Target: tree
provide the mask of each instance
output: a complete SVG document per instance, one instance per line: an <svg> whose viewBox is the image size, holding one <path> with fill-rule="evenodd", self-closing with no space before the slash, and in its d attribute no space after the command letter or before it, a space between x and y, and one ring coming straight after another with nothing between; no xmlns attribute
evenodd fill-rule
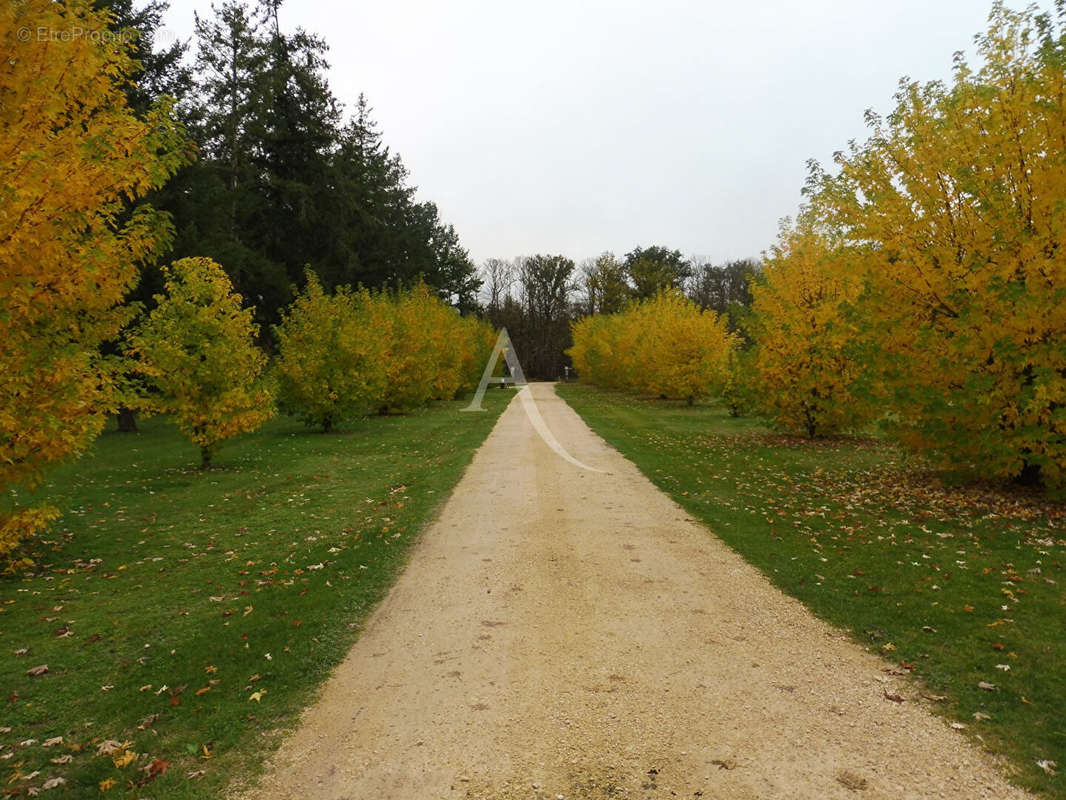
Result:
<svg viewBox="0 0 1066 800"><path fill-rule="evenodd" d="M691 406L698 399L710 396L722 390L726 382L730 355L735 345L735 337L729 334L723 321L713 312L700 310L677 290L664 290L629 307L619 314L587 316L572 325L574 344L569 353L580 375L590 382L631 392L684 400Z"/></svg>
<svg viewBox="0 0 1066 800"><path fill-rule="evenodd" d="M278 380L278 399L283 409L299 416L309 425L320 426L327 434L342 420L365 415L377 409L385 390L385 367L388 345L381 332L374 329L371 305L373 301L367 290L356 292L342 286L331 294L325 293L317 276L309 268L304 288L284 315L276 334L278 353L275 369Z"/></svg>
<svg viewBox="0 0 1066 800"><path fill-rule="evenodd" d="M585 263L582 269L582 280L585 293L585 309L588 314L602 313L609 314L621 311L630 298L632 290L627 282L626 269L611 252L603 252L600 256Z"/></svg>
<svg viewBox="0 0 1066 800"><path fill-rule="evenodd" d="M129 337L128 351L136 360L136 369L155 391L143 402L148 411L173 414L181 431L201 450L201 468L209 468L219 443L240 433L254 431L275 414L273 399L262 377L267 358L253 342L257 333L252 310L243 308L241 297L232 291L232 284L221 266L207 258L185 258L164 269L166 294L155 298L157 304Z"/></svg>
<svg viewBox="0 0 1066 800"><path fill-rule="evenodd" d="M528 376L555 379L562 373L564 351L570 344L570 296L574 289L573 274L576 266L573 261L561 255L534 255L521 260L518 273L521 306L525 313L524 328L517 336L511 332L520 361Z"/></svg>
<svg viewBox="0 0 1066 800"><path fill-rule="evenodd" d="M855 388L861 370L847 347L856 334L856 325L846 316L847 305L857 299L862 283L852 269L838 237L820 229L810 215L802 215L796 227L784 226L777 243L765 257L761 279L752 286L753 302L750 334L754 340L750 378L754 390L755 406L782 428L805 433L809 437L822 436L855 427L868 419L867 407L856 397Z"/></svg>
<svg viewBox="0 0 1066 800"><path fill-rule="evenodd" d="M147 205L124 217L122 198L136 198L161 185L183 161L183 135L167 104L157 105L139 116L131 110L124 88L135 66L121 38L106 35L109 18L84 0L55 3L44 0L25 0L0 7L0 30L5 56L0 67L0 488L8 498L14 486L33 487L40 483L45 467L81 453L101 430L107 412L117 406L116 385L121 372L116 358L102 355L99 346L116 335L130 312L118 306L137 278L137 263L149 259L165 244L170 232L165 218ZM7 557L19 542L43 528L58 512L45 508L0 508L0 556ZM36 41L37 30L82 31L82 35L46 42Z"/></svg>
<svg viewBox="0 0 1066 800"><path fill-rule="evenodd" d="M192 89L192 74L190 68L183 63L188 45L180 40L160 45L158 32L169 4L160 0L152 0L136 7L133 0L96 0L93 6L110 14L108 25L111 32L128 43L136 68L125 80L124 89L130 109L142 119L160 102L173 101L176 115L181 119L181 108ZM125 199L129 209L119 216L124 220L140 204L148 204L164 212L170 211L185 188L183 178L189 165L185 165L164 185L135 200ZM149 304L154 295L162 290L162 277L155 260L140 263L138 280L127 295L127 302ZM135 433L137 429L135 414L128 406L122 405L118 409L117 424L119 432ZM189 162L194 159L196 146L190 141L185 144ZM116 341L104 344L105 353L115 353L117 345Z"/></svg>
<svg viewBox="0 0 1066 800"><path fill-rule="evenodd" d="M634 296L640 299L649 298L662 289L681 289L692 274L692 266L679 250L673 250L660 246L644 248L639 246L626 255L623 264L633 288Z"/></svg>
<svg viewBox="0 0 1066 800"><path fill-rule="evenodd" d="M948 465L1055 486L1066 484L1066 200L1066 9L1059 3L1059 16L994 7L987 33L976 38L982 66L975 71L957 55L952 84L901 82L895 110L884 120L870 113L871 139L837 156L841 174L830 177L814 169L808 191L818 212L845 231L848 239L863 250L862 268L868 286L861 305L866 331L864 356L876 374L876 385L894 413L903 442L940 456Z"/></svg>
<svg viewBox="0 0 1066 800"><path fill-rule="evenodd" d="M488 258L482 268L483 282L486 292L486 311L490 314L497 312L502 306L504 299L510 294L515 278L515 264L511 261L498 258Z"/></svg>
<svg viewBox="0 0 1066 800"><path fill-rule="evenodd" d="M741 332L743 319L752 302L751 285L759 273L759 264L751 259L742 259L728 262L720 267L708 262L694 264L694 269L689 285L688 294L701 309L710 309L725 316L732 332Z"/></svg>

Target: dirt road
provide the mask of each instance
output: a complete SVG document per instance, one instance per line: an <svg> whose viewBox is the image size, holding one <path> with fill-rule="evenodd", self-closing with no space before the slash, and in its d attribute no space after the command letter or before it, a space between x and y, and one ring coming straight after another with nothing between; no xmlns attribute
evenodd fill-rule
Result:
<svg viewBox="0 0 1066 800"><path fill-rule="evenodd" d="M433 526L426 531L405 572L294 734L277 755L264 782L246 796L271 799L434 800L441 798L893 798L1027 798L1004 782L991 759L923 708L913 689L883 675L884 662L861 650L779 591L653 486L637 469L597 437L546 383L531 388L546 423L574 457L606 473L585 472L552 452L535 433L518 402L511 403ZM885 690L908 696L902 705L885 699Z"/></svg>

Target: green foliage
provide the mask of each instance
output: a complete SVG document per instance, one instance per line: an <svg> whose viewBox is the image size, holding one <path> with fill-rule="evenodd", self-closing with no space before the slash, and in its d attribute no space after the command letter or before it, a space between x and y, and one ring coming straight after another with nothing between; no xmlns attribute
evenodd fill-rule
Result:
<svg viewBox="0 0 1066 800"><path fill-rule="evenodd" d="M680 251L658 246L644 248L639 246L625 255L623 265L633 290L633 296L639 299L647 299L664 290L673 289L681 289L692 274L693 269L690 261L684 258Z"/></svg>
<svg viewBox="0 0 1066 800"><path fill-rule="evenodd" d="M258 330L252 319L252 310L242 308L240 295L235 294L222 267L207 258L186 258L165 268L166 294L156 297L157 305L128 337L128 351L135 359L135 369L154 390L140 404L148 412L172 414L183 433L201 449L201 467L209 466L219 442L241 433L255 430L275 413L273 398L262 377L267 358L254 342Z"/></svg>

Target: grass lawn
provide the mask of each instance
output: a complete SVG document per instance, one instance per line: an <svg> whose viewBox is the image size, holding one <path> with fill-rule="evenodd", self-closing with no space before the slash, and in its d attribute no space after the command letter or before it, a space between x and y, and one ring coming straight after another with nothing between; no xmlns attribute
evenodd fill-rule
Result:
<svg viewBox="0 0 1066 800"><path fill-rule="evenodd" d="M0 788L4 796L22 796L56 778L66 782L41 795L53 798L96 797L219 798L230 778L249 778L355 639L363 621L394 579L409 547L456 482L513 393L488 392L483 413L458 413L464 403L444 403L406 416L368 419L329 435L311 432L285 417L222 447L214 471L197 472L198 453L167 420L142 421L140 434L105 433L89 455L55 473L41 492L65 512L36 555L41 566L35 574L0 578ZM48 671L34 678L26 672L43 664Z"/></svg>
<svg viewBox="0 0 1066 800"><path fill-rule="evenodd" d="M855 639L891 660L895 671L920 677L905 699L941 710L989 749L1013 759L1016 783L1052 797L1066 798L1066 778L1048 771L1066 772L1066 522L1066 506L1015 493L946 484L885 442L872 439L839 439L813 442L774 434L754 419L732 419L720 405L690 407L637 399L580 385L561 385L558 391L594 430L635 463L654 482L784 590L802 601L818 615L853 632Z"/></svg>

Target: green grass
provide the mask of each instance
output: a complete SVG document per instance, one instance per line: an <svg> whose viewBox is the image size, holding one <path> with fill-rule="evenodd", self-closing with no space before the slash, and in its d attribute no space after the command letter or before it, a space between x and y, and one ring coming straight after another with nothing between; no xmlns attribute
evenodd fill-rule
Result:
<svg viewBox="0 0 1066 800"><path fill-rule="evenodd" d="M718 405L688 408L668 403L636 399L580 385L563 385L558 391L593 429L635 463L653 481L774 582L826 620L850 630L855 639L894 662L895 671L919 676L907 700L931 706L966 726L967 733L1014 762L1016 783L1057 798L1066 798L1066 779L1046 774L1035 762L1052 759L1066 773L1066 601L1063 566L1066 540L1065 506L994 487L955 486L926 471L882 440L846 438L814 442L776 435L752 419L733 419ZM996 685L992 692L977 687L981 681ZM947 697L940 701L921 698L922 693Z"/></svg>
<svg viewBox="0 0 1066 800"><path fill-rule="evenodd" d="M512 394L489 392L485 398L486 413L458 413L464 403L446 403L402 417L370 418L329 436L309 431L293 420L280 419L221 448L217 469L202 473L194 469L199 454L167 421L151 420L136 434L103 433L91 454L53 475L42 493L66 512L36 554L41 567L32 575L0 578L0 791L18 796L56 776L67 783L45 795L52 798L97 797L218 798L230 777L249 778L358 635L359 626L393 581L411 544L456 482ZM107 739L130 744L109 757L97 752ZM124 768L113 763L127 749L138 757ZM30 678L26 670L45 663L49 672ZM102 795L98 783L108 779L117 784ZM63 742L44 747L55 736Z"/></svg>

